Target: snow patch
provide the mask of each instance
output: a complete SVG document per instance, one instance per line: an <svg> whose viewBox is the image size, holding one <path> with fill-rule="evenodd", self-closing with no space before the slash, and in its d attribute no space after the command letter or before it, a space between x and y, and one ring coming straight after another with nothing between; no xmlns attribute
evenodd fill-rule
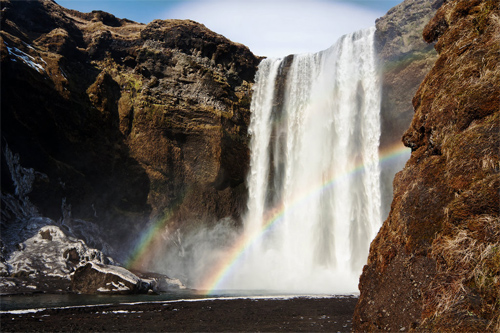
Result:
<svg viewBox="0 0 500 333"><path fill-rule="evenodd" d="M125 285L121 282L115 283L116 282L111 282L111 284L114 288L115 291L127 291L131 289Z"/></svg>
<svg viewBox="0 0 500 333"><path fill-rule="evenodd" d="M16 285L16 283L12 281L6 280L0 280L0 288L13 287L17 286Z"/></svg>
<svg viewBox="0 0 500 333"><path fill-rule="evenodd" d="M46 72L45 71L45 69L39 64L35 62L35 58L32 56L22 51L15 47L10 47L4 42L9 53L11 55L15 57L23 62L40 73ZM45 63L44 59L38 58L41 61ZM13 59L11 60L15 61L17 60Z"/></svg>
<svg viewBox="0 0 500 333"><path fill-rule="evenodd" d="M144 280L142 280L137 276L131 272L124 268L119 266L104 265L100 265L93 262L91 262L92 266L92 268L102 273L106 274L110 274L118 276L122 279L127 281L135 285Z"/></svg>
<svg viewBox="0 0 500 333"><path fill-rule="evenodd" d="M38 309L30 309L18 310L0 311L1 314L9 313L10 314L25 314L41 312L47 310L44 308L40 308Z"/></svg>
<svg viewBox="0 0 500 333"><path fill-rule="evenodd" d="M67 80L68 78L67 74L63 71L61 67L59 67L59 69L63 77Z"/></svg>

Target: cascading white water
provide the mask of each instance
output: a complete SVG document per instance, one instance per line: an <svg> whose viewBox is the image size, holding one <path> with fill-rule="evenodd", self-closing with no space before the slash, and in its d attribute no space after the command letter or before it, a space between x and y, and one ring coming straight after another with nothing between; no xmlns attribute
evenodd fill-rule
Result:
<svg viewBox="0 0 500 333"><path fill-rule="evenodd" d="M286 59L266 59L261 62L257 75L251 109L251 170L248 178L249 200L244 232L251 236L270 226L251 246L232 275L225 281L224 288L282 290L300 292L323 292L336 293L357 291L358 279L367 256L369 244L381 224L381 200L379 178L378 150L380 133L380 90L373 43L374 28L344 36L328 50L315 54L296 55L286 72ZM282 99L277 100L277 76L286 74L286 84L281 86Z"/></svg>

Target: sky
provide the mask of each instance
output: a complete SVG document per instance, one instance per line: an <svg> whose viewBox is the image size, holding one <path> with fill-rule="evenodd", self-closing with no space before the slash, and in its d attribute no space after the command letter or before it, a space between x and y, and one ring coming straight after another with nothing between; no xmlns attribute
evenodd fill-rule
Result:
<svg viewBox="0 0 500 333"><path fill-rule="evenodd" d="M383 16L388 10L403 0L56 0L57 3L65 7L83 12L90 12L94 10L103 10L121 18L126 18L137 22L148 23L155 19L189 19L202 23L208 28L236 42L246 45L255 55L271 57L281 57L291 54L317 52L328 48L342 35L373 26L377 18Z"/></svg>

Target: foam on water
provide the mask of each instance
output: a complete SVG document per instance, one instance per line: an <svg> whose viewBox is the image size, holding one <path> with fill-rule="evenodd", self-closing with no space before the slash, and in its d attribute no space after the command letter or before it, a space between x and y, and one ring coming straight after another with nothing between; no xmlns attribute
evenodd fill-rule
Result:
<svg viewBox="0 0 500 333"><path fill-rule="evenodd" d="M276 99L276 78L282 70L286 60L265 58L259 66L252 103L251 133L251 170L248 178L249 192L248 210L242 242L248 243L234 259L224 265L233 267L231 273L219 278L213 286L223 289L259 289L339 293L356 291L360 272L366 260L369 245L381 223L380 175L378 150L380 133L380 86L377 74L373 38L375 28L345 36L328 50L315 54L295 55L288 73L281 106ZM282 217L269 228L269 212L278 208ZM318 195L310 196L311 189L318 189ZM306 203L300 200L308 195Z"/></svg>

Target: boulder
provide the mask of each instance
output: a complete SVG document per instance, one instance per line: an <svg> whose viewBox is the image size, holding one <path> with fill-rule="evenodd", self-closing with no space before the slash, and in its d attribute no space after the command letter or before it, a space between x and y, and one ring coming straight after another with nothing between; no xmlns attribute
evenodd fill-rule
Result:
<svg viewBox="0 0 500 333"><path fill-rule="evenodd" d="M84 294L130 294L154 292L157 293L174 290L185 289L184 285L177 279L172 279L164 275L152 273L139 273L135 274L128 270L120 266L99 264L95 263L88 263L75 270L71 277L71 290L77 292Z"/></svg>
<svg viewBox="0 0 500 333"><path fill-rule="evenodd" d="M62 279L69 279L70 274L80 265L90 262L105 264L113 262L113 260L102 253L101 251L88 247L82 240L67 236L59 226L52 225L48 225L40 228L34 236L17 245L17 250L11 253L6 262L10 276L47 276L58 277Z"/></svg>
<svg viewBox="0 0 500 333"><path fill-rule="evenodd" d="M76 292L84 294L96 294L100 293L107 294L124 294L147 293L151 288L150 281L146 281L141 279L134 274L122 267L92 263L88 263L78 268L71 276L71 289Z"/></svg>

